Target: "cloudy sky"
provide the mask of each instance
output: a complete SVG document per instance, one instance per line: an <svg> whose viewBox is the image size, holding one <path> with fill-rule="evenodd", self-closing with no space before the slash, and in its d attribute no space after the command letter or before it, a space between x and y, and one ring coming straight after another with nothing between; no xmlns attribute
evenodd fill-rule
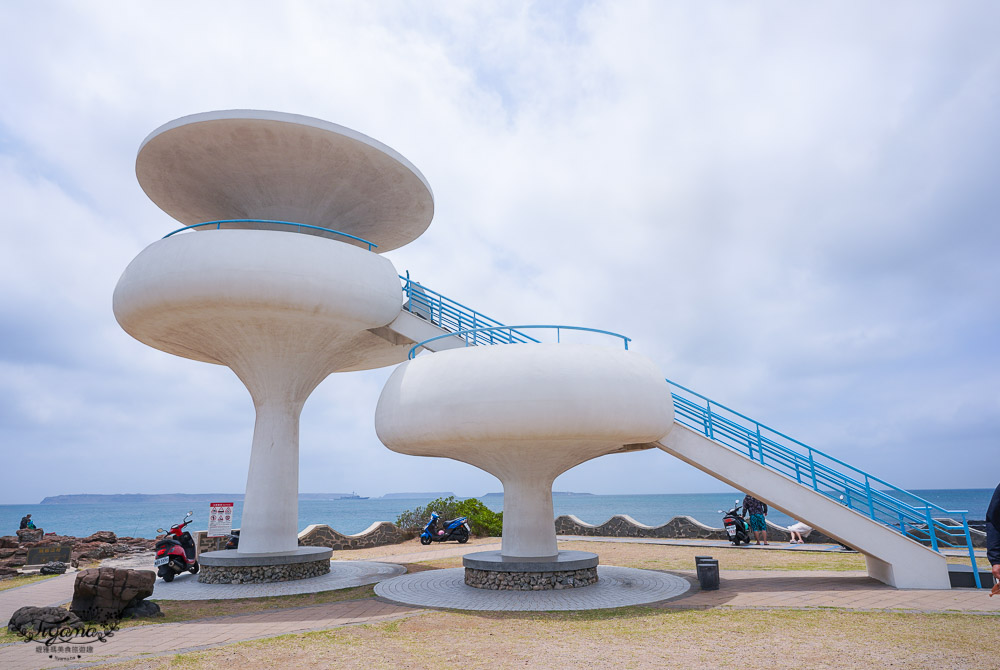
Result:
<svg viewBox="0 0 1000 670"><path fill-rule="evenodd" d="M0 444L5 474L0 503L23 503L63 493L238 492L244 488L254 416L248 393L228 369L166 355L131 339L113 319L110 296L123 269L143 248L179 226L144 196L134 177L135 152L148 132L177 116L217 109L271 109L313 116L356 129L395 148L424 172L436 195L436 218L422 238L386 257L421 282L506 323L563 323L621 331L670 378L890 481L911 488L993 487L1000 476L1000 222L1000 6L993 2L773 3L585 2L239 3L8 2L0 4L0 227ZM451 491L470 496L500 489L498 480L462 463L397 455L377 442L372 417L387 369L329 377L310 398L301 419L301 491ZM555 489L604 493L713 492L727 487L658 451L601 458L562 475Z"/></svg>

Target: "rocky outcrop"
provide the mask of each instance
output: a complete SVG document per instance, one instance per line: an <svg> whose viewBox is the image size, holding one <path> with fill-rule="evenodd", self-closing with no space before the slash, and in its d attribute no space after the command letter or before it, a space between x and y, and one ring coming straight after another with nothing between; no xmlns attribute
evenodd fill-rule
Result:
<svg viewBox="0 0 1000 670"><path fill-rule="evenodd" d="M0 577L16 574L18 568L26 564L28 550L36 547L71 546L70 564L76 567L82 561L91 561L139 552L152 550L156 540L127 537L118 537L111 531L100 531L84 539L68 536L62 536L54 534L41 535L38 540L21 542L14 536L0 536ZM33 531L37 536L42 531Z"/></svg>
<svg viewBox="0 0 1000 670"><path fill-rule="evenodd" d="M81 627L83 623L78 616L71 612L58 607L37 607L25 606L15 611L8 623L7 628L9 632L24 636L30 636L34 633L45 635L56 630Z"/></svg>
<svg viewBox="0 0 1000 670"><path fill-rule="evenodd" d="M649 526L638 522L626 515L617 515L600 525L587 524L573 515L562 515L555 520L556 531L558 535L570 535L604 537L625 537L648 538L729 540L725 529L711 527L701 523L689 516L674 517L661 526ZM767 535L769 541L786 542L791 538L786 528L767 521ZM806 543L838 543L814 529L806 539Z"/></svg>
<svg viewBox="0 0 1000 670"><path fill-rule="evenodd" d="M16 531L16 533L19 543L36 542L42 539L44 535L44 529L22 529Z"/></svg>
<svg viewBox="0 0 1000 670"><path fill-rule="evenodd" d="M140 570L109 568L93 568L78 572L74 585L74 592L70 610L82 618L91 621L101 622L121 618L127 608L136 606L145 598L153 594L156 573L148 570Z"/></svg>

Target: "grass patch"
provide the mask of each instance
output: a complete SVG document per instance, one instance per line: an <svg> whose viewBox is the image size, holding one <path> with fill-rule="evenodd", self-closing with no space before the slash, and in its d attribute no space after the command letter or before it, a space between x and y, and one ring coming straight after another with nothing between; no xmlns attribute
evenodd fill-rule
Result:
<svg viewBox="0 0 1000 670"><path fill-rule="evenodd" d="M694 570L694 556L699 555L710 555L719 560L720 570L795 570L862 571L866 569L863 555L853 553L807 552L799 550L760 550L747 547L695 547L641 543L569 541L559 543L560 550L576 550L593 552L599 554L601 564L656 570Z"/></svg>
<svg viewBox="0 0 1000 670"><path fill-rule="evenodd" d="M58 576L59 575L43 575L38 574L34 575L16 575L11 578L0 581L0 591L2 591L45 580Z"/></svg>
<svg viewBox="0 0 1000 670"><path fill-rule="evenodd" d="M772 670L776 667L831 668L880 667L937 668L993 667L1000 648L996 633L997 617L954 614L878 613L835 610L739 610L677 611L633 606L610 611L551 613L487 613L433 612L396 621L252 641L172 657L149 659L104 667L108 670L162 670L181 667L202 670L271 670L276 667L397 668L452 668L461 670L523 668L653 668L664 667Z"/></svg>

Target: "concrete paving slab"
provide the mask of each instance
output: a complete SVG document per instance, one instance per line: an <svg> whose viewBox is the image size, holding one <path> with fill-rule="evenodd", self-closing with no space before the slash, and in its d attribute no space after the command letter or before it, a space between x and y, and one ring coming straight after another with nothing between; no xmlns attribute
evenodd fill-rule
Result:
<svg viewBox="0 0 1000 670"><path fill-rule="evenodd" d="M435 570L406 575L381 582L375 588L376 594L390 601L419 606L484 611L554 611L604 609L662 601L677 597L688 591L690 584L686 579L668 573L611 566L598 566L599 582L591 586L560 590L532 591L500 591L477 589L464 584L464 568Z"/></svg>

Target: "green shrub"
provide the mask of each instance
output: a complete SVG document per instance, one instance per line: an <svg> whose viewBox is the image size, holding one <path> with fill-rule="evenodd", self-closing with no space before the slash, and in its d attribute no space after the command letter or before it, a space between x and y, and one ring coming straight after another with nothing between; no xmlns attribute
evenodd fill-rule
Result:
<svg viewBox="0 0 1000 670"><path fill-rule="evenodd" d="M433 500L425 506L406 511L399 515L395 524L406 534L419 534L430 518L432 512L437 512L443 522L464 515L468 518L472 534L478 536L502 536L502 513L495 513L479 500L474 498L459 501L453 496Z"/></svg>

